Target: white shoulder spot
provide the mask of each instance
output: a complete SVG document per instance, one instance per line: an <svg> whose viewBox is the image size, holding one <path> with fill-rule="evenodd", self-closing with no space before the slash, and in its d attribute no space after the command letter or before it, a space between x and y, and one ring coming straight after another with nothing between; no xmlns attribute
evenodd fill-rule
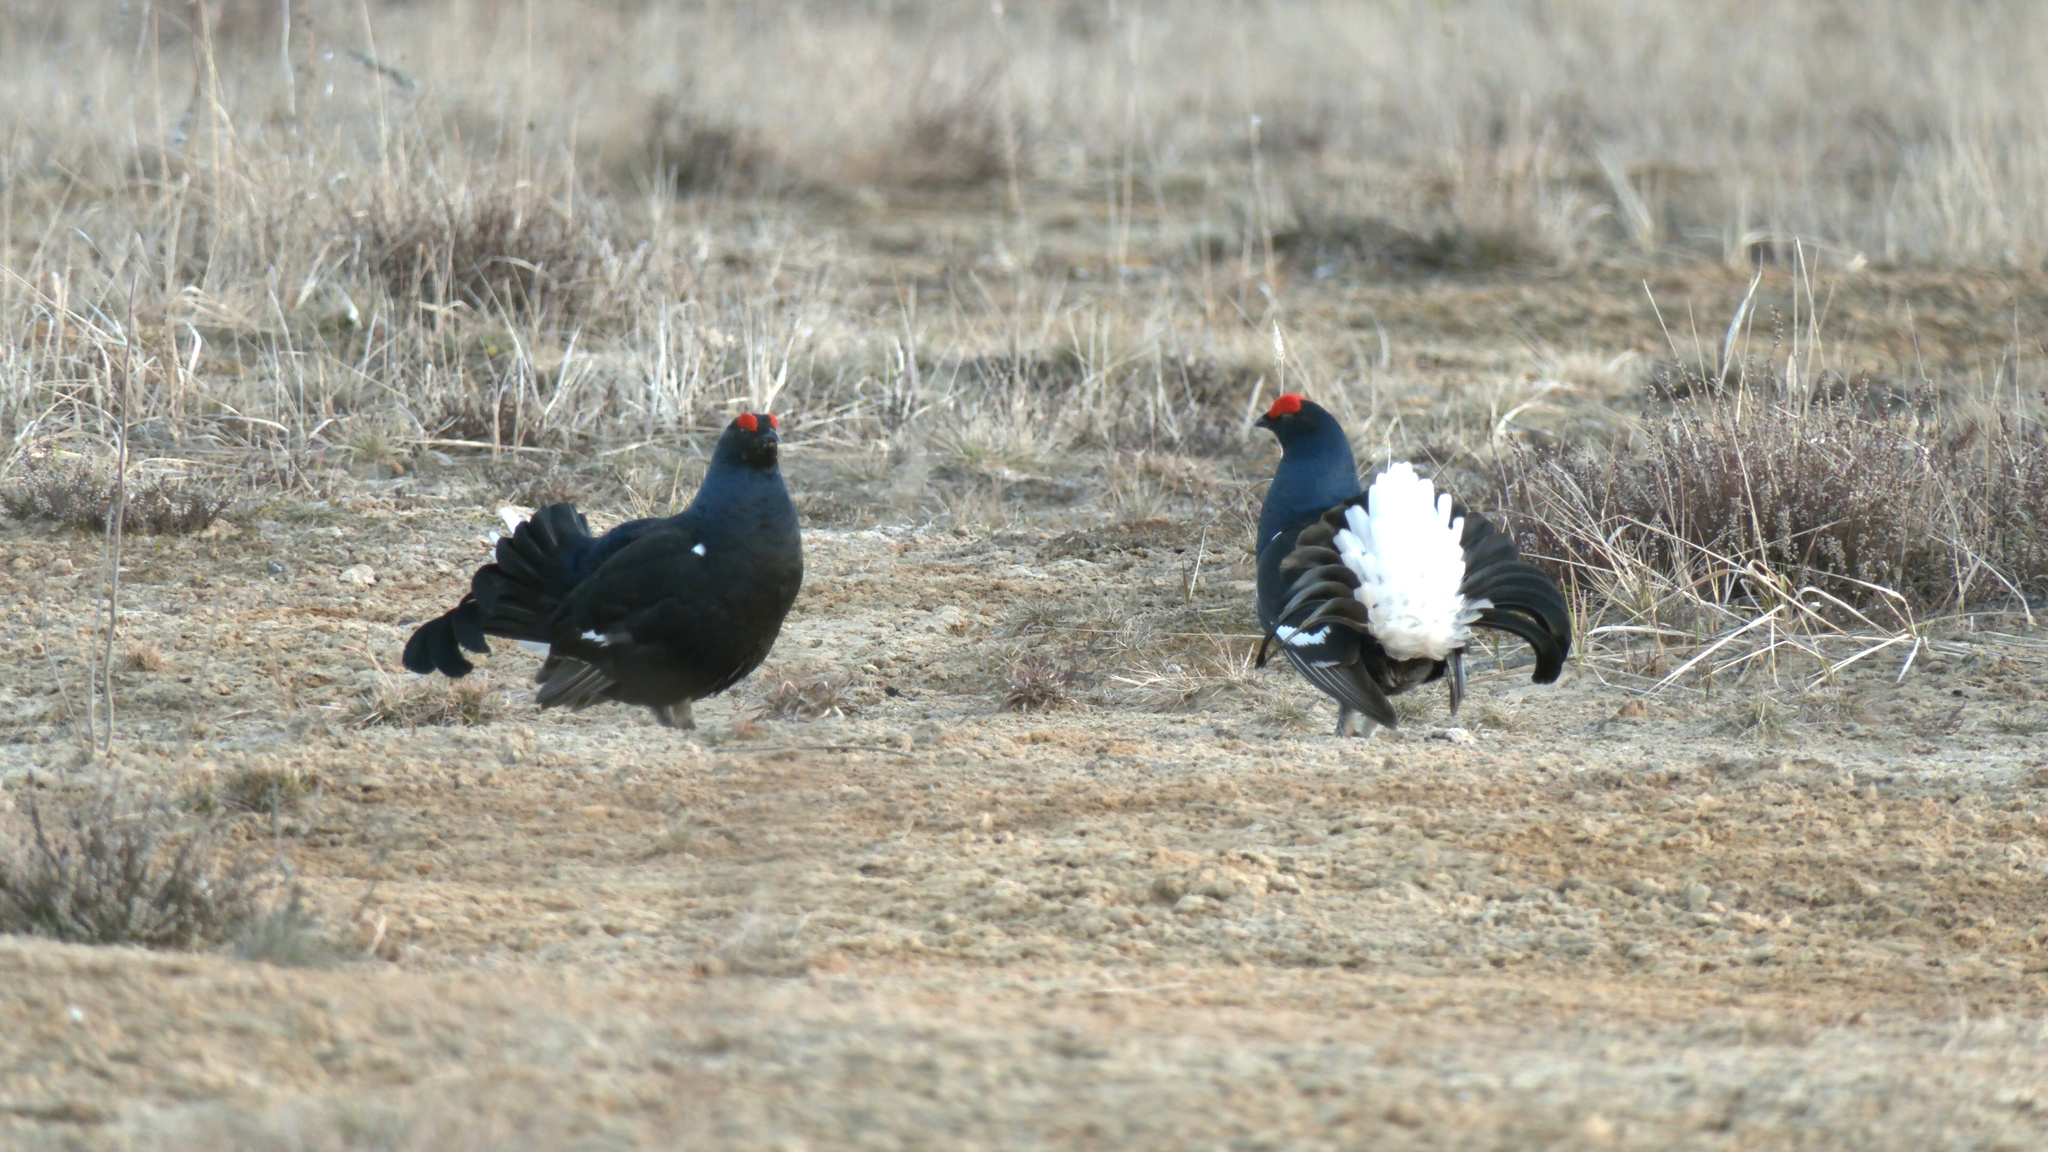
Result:
<svg viewBox="0 0 2048 1152"><path fill-rule="evenodd" d="M1324 642L1328 637L1331 625L1326 625L1311 634L1286 625L1280 625L1275 630L1275 635L1282 643L1292 647L1310 647Z"/></svg>
<svg viewBox="0 0 2048 1152"><path fill-rule="evenodd" d="M583 639L593 642L602 646L608 646L616 641L612 636L593 630L586 630L582 635Z"/></svg>
<svg viewBox="0 0 2048 1152"><path fill-rule="evenodd" d="M696 543L691 550L691 551L700 557L706 555L706 549L704 543Z"/></svg>

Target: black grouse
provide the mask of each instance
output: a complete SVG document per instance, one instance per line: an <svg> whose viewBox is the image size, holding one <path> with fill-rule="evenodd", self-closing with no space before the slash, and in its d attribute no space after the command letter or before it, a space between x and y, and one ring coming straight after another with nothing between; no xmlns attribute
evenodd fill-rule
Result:
<svg viewBox="0 0 2048 1152"><path fill-rule="evenodd" d="M1397 726L1391 697L1448 675L1453 716L1464 696L1463 656L1475 626L1514 634L1530 644L1536 657L1533 681L1552 684L1560 674L1572 640L1568 604L1553 580L1520 558L1513 540L1402 462L1390 464L1362 493L1354 457L1342 427L1326 410L1294 393L1280 396L1256 425L1273 430L1284 452L1262 508L1256 542L1258 615L1266 634L1258 653L1260 667L1275 642L1299 672L1340 704L1337 735L1369 736L1376 725Z"/></svg>
<svg viewBox="0 0 2048 1152"><path fill-rule="evenodd" d="M803 564L797 514L779 470L777 419L769 414L738 415L722 434L695 499L678 515L629 521L593 538L584 517L569 503L546 505L496 544L494 561L475 572L470 591L451 611L418 627L404 648L403 663L412 672L464 676L474 667L461 651L487 653L486 635L546 646L547 657L536 675L539 705L578 708L606 700L649 708L658 724L693 729L691 702L716 694L744 678L765 660L801 585Z"/></svg>

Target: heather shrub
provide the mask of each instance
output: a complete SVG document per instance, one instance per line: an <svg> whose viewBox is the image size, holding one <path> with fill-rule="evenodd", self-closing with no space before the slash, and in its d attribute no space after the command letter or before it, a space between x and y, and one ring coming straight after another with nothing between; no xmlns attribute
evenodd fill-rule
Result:
<svg viewBox="0 0 2048 1152"><path fill-rule="evenodd" d="M1945 414L1929 394L1905 400L1876 380L1836 381L1825 387L1791 386L1774 367L1750 367L1713 378L1697 373L1666 372L1650 386L1651 407L1638 428L1607 443L1521 445L1499 459L1501 495L1524 549L1556 567L1567 580L1639 565L1707 604L1761 607L1796 596L1811 611L1835 620L1900 618L2048 592L2048 431L2015 413L1972 421Z"/></svg>

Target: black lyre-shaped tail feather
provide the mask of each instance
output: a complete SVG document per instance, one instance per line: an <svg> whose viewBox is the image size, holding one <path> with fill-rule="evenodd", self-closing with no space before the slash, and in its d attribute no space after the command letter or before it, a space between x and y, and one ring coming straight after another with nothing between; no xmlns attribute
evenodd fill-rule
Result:
<svg viewBox="0 0 2048 1152"><path fill-rule="evenodd" d="M463 654L463 649L486 655L490 650L482 628L475 598L466 594L454 609L420 626L408 640L402 655L403 666L412 672L425 674L437 671L451 677L461 677L473 670L473 665Z"/></svg>
<svg viewBox="0 0 2048 1152"><path fill-rule="evenodd" d="M1529 644L1537 660L1531 680L1542 685L1556 682L1571 649L1572 631L1568 602L1555 582L1545 573L1522 559L1513 541L1484 516L1454 505L1453 515L1464 517L1463 545L1466 573L1458 590L1468 601L1487 600L1492 606L1481 611L1475 625L1515 635Z"/></svg>
<svg viewBox="0 0 2048 1152"><path fill-rule="evenodd" d="M489 653L486 635L545 642L544 623L575 580L566 567L574 550L589 537L587 521L571 504L546 505L496 544L493 563L483 566L473 575L471 589L453 610L418 627L404 648L402 663L408 670L422 674L437 671L452 677L464 676L474 668L462 652Z"/></svg>

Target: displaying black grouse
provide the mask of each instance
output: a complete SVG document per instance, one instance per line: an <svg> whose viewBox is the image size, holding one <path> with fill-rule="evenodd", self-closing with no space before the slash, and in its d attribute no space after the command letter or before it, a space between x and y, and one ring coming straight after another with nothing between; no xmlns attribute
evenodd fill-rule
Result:
<svg viewBox="0 0 2048 1152"><path fill-rule="evenodd" d="M739 682L765 660L802 582L802 556L797 514L778 468L777 419L770 414L739 415L722 434L696 498L677 516L629 521L593 538L584 517L570 504L545 505L496 545L495 560L476 571L469 591L453 610L417 628L404 649L403 663L412 672L464 676L474 667L461 651L488 653L487 635L547 646L547 656L537 675L539 705L579 708L604 700L647 707L664 727L694 728L690 704Z"/></svg>
<svg viewBox="0 0 2048 1152"><path fill-rule="evenodd" d="M1266 634L1257 661L1263 667L1269 645L1276 642L1296 669L1340 705L1336 734L1369 736L1376 725L1397 726L1391 697L1448 675L1453 716L1465 695L1463 656L1475 626L1514 634L1529 643L1536 656L1534 682L1555 682L1572 643L1568 605L1553 580L1520 558L1514 542L1484 517L1465 508L1406 463L1392 463L1362 493L1354 457L1342 427L1326 410L1294 393L1280 396L1256 425L1273 430L1284 452L1262 507L1256 544L1258 615Z"/></svg>

